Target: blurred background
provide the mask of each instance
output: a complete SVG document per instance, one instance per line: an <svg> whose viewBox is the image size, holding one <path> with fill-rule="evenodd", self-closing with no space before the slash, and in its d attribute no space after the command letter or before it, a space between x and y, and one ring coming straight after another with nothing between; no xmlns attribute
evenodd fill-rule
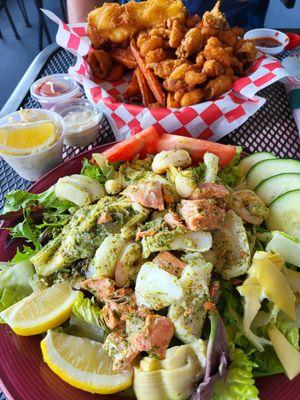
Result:
<svg viewBox="0 0 300 400"><path fill-rule="evenodd" d="M42 48L46 47L50 43L54 41L57 28L55 24L45 18L45 20L38 11L41 4L45 8L52 11L61 18L64 19L66 14L66 9L65 0L0 0L0 106L0 110L32 61ZM300 0L295 0L293 8L286 8L281 0L269 0L269 4L264 23L265 27L284 29L300 29ZM239 1L248 1L246 0L236 0Z"/></svg>

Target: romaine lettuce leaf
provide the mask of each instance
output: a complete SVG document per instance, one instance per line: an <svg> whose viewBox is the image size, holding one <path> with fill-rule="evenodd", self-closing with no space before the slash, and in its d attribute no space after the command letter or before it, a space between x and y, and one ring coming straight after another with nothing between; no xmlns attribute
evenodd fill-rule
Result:
<svg viewBox="0 0 300 400"><path fill-rule="evenodd" d="M280 312L277 317L276 324L276 326L292 345L299 351L299 330L295 322L287 317L283 312Z"/></svg>
<svg viewBox="0 0 300 400"><path fill-rule="evenodd" d="M73 305L72 312L75 316L78 324L83 323L80 325L86 329L90 328L93 332L98 334L97 335L101 341L104 341L106 337L110 332L108 328L107 328L103 319L102 311L99 307L92 303L92 301L88 298L84 297L83 293L79 293L81 294L77 296Z"/></svg>
<svg viewBox="0 0 300 400"><path fill-rule="evenodd" d="M3 267L0 272L0 311L2 311L29 295L32 291L29 281L30 277L32 277L34 273L34 269L32 265L29 261L24 261L20 263L12 266L8 265Z"/></svg>
<svg viewBox="0 0 300 400"><path fill-rule="evenodd" d="M229 367L226 381L218 380L214 386L213 400L254 400L259 399L258 394L258 389L256 388L252 373L252 369L256 365L248 359L244 352L241 349L235 348L230 351L230 356L232 361L230 367Z"/></svg>
<svg viewBox="0 0 300 400"><path fill-rule="evenodd" d="M221 179L222 183L230 187L236 187L240 181L242 179L241 178L238 167L236 166L233 166L225 168L218 173L218 177Z"/></svg>

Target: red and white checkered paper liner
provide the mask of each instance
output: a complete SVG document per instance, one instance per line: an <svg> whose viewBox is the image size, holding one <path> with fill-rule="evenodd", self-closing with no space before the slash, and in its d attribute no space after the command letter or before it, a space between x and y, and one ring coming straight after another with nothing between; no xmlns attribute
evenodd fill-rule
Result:
<svg viewBox="0 0 300 400"><path fill-rule="evenodd" d="M241 78L234 82L232 89L217 100L205 102L195 105L178 109L158 108L150 109L139 105L123 103L114 99L124 93L130 80L130 73L126 74L121 80L114 82L95 83L92 79L90 69L85 57L91 49L91 45L87 35L86 24L68 25L60 20L56 15L47 10L43 10L48 17L58 24L58 31L55 39L59 45L77 56L77 60L74 66L69 68L69 72L76 80L82 84L88 99L99 107L105 114L111 126L117 141L121 140L140 131L152 125L156 127L158 131L177 134L216 141L220 139L241 125L265 103L265 98L254 95L260 90L280 79L289 75L277 59L264 55L258 58L249 70L248 76Z"/></svg>

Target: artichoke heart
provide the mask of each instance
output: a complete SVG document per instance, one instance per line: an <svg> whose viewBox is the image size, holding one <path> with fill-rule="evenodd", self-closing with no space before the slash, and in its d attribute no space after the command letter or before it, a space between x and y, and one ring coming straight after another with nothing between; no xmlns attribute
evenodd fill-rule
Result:
<svg viewBox="0 0 300 400"><path fill-rule="evenodd" d="M195 349L194 345L182 345L168 348L165 359L161 361L148 357L144 357L138 366L134 368L134 388L136 396L138 400L184 400L190 397L193 392L195 383L201 376L204 370ZM205 341L199 340L199 345L196 350L202 349L204 355L206 350Z"/></svg>

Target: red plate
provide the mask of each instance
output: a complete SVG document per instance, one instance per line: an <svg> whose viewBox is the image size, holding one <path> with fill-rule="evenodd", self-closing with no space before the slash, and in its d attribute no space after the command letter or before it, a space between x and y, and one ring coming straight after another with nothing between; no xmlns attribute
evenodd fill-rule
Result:
<svg viewBox="0 0 300 400"><path fill-rule="evenodd" d="M6 325L0 325L0 383L3 391L9 400L90 400L94 398L105 400L120 400L126 398L118 394L110 396L93 395L75 388L71 386L63 381L51 371L43 361L40 346L41 336L23 337L17 336ZM283 374L271 377L258 379L257 382L260 392L260 399L265 400L296 400L300 399L300 377L290 382ZM30 191L37 193L44 191L56 182L60 177L80 172L82 159L86 157L90 158L92 153L97 152L101 152L110 147L111 143L83 153L60 165L48 173L31 187ZM1 230L0 241L0 260L6 261L12 258L16 249L16 243L8 241L8 234L6 230Z"/></svg>

